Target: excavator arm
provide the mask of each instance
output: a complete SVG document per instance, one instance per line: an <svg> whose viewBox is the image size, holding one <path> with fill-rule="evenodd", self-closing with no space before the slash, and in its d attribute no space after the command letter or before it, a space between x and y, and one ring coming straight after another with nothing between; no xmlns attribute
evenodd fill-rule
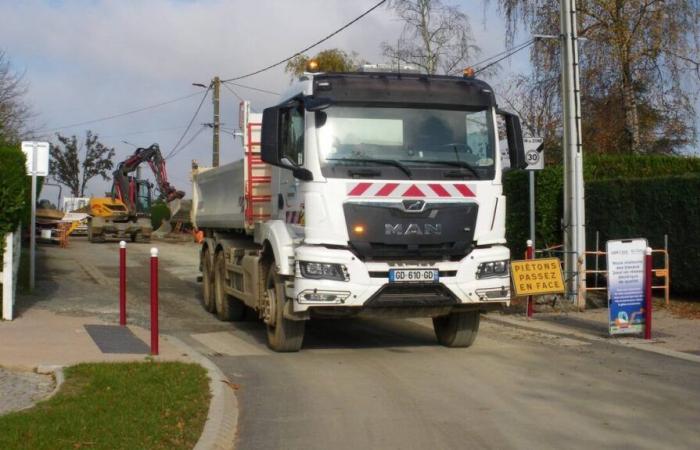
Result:
<svg viewBox="0 0 700 450"><path fill-rule="evenodd" d="M160 193L160 198L166 200L169 204L184 197L184 192L178 190L168 182L165 161L159 148L158 144L153 144L146 148L139 148L128 158L118 164L117 168L113 173L113 179L115 191L115 195L124 203L132 214L135 214L136 208L136 199L137 191L133 178L128 175L135 171L142 163L147 162L155 176L156 180L156 185Z"/></svg>

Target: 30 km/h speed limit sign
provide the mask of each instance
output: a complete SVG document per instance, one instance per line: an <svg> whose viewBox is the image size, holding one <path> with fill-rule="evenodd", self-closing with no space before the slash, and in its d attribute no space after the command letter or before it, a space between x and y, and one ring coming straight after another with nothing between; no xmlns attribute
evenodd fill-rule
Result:
<svg viewBox="0 0 700 450"><path fill-rule="evenodd" d="M527 164L526 170L542 170L544 167L543 138L524 138L525 157Z"/></svg>

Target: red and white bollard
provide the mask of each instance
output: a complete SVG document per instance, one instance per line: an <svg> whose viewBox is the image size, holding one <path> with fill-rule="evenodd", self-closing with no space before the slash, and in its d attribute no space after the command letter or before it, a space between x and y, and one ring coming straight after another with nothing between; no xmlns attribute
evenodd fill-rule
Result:
<svg viewBox="0 0 700 450"><path fill-rule="evenodd" d="M652 318L652 311L653 307L652 302L652 279L653 277L652 272L653 268L652 253L652 249L648 246L645 251L645 300L644 313L645 319L644 340L651 340Z"/></svg>
<svg viewBox="0 0 700 450"><path fill-rule="evenodd" d="M150 287L151 307L151 355L159 355L158 320L158 249L154 247L150 250L151 256L150 261L151 283Z"/></svg>
<svg viewBox="0 0 700 450"><path fill-rule="evenodd" d="M528 319L533 317L534 309L534 298L530 295L527 299L527 317ZM527 240L526 260L534 259L534 251L533 244L532 240Z"/></svg>
<svg viewBox="0 0 700 450"><path fill-rule="evenodd" d="M122 327L126 325L126 241L120 241L119 246L119 311L120 315L119 319L119 323Z"/></svg>

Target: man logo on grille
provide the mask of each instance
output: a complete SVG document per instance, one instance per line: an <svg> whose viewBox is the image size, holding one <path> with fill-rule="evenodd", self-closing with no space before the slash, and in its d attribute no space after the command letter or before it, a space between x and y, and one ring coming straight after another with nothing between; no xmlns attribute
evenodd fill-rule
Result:
<svg viewBox="0 0 700 450"><path fill-rule="evenodd" d="M406 211L415 212L419 212L423 210L425 206L425 201L421 200L403 200L403 206Z"/></svg>

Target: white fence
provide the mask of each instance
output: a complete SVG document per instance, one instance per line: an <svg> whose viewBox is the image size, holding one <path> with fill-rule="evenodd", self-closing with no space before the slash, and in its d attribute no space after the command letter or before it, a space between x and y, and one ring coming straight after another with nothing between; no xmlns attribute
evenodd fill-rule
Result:
<svg viewBox="0 0 700 450"><path fill-rule="evenodd" d="M21 230L19 226L15 232L6 234L4 238L4 249L2 265L2 271L0 271L0 282L2 285L2 319L7 320L12 320L16 293L17 277L20 262L21 240Z"/></svg>

